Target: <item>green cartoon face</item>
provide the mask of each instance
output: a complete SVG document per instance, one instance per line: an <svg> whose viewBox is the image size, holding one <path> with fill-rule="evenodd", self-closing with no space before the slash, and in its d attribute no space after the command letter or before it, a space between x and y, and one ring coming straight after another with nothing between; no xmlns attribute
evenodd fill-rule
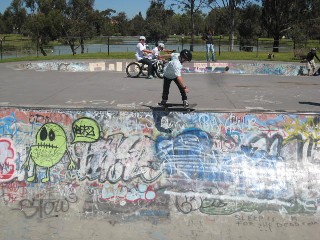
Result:
<svg viewBox="0 0 320 240"><path fill-rule="evenodd" d="M66 135L63 129L58 125L54 123L47 123L42 126L37 133L36 138L36 145L31 146L31 156L36 165L43 167L51 167L58 163L64 155L67 149L67 142Z"/></svg>

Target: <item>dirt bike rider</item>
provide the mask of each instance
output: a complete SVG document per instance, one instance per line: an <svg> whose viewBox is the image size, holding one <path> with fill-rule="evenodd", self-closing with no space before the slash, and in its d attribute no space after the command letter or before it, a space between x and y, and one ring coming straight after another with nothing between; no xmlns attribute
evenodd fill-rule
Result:
<svg viewBox="0 0 320 240"><path fill-rule="evenodd" d="M154 59L158 59L163 60L164 58L164 56L162 56L161 57L160 52L172 53L176 51L174 50L170 50L163 48L166 46L162 43L158 43L158 44L155 48L154 47L152 51L153 53L153 57ZM170 55L164 55L167 57Z"/></svg>
<svg viewBox="0 0 320 240"><path fill-rule="evenodd" d="M147 79L153 79L154 71L152 64L152 61L147 57L149 57L148 54L152 54L152 50L149 50L147 49L146 40L145 36L140 36L139 38L139 42L136 47L136 54L135 52L136 61L140 62L140 63L148 65L148 74Z"/></svg>
<svg viewBox="0 0 320 240"><path fill-rule="evenodd" d="M178 53L172 53L171 55L171 59L172 59L164 68L164 76L163 85L162 100L160 104L161 105L165 106L167 102L169 94L170 86L170 85L173 80L179 89L182 98L183 104L183 105L186 109L189 105L189 104L187 100L187 94L189 90L185 84L183 79L181 75L182 65L183 62L188 61L190 62L192 59L192 54L189 50L185 49Z"/></svg>

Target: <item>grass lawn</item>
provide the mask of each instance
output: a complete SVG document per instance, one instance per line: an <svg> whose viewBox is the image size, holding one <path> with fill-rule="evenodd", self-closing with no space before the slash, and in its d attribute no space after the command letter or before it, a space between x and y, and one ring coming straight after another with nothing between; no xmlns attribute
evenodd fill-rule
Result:
<svg viewBox="0 0 320 240"><path fill-rule="evenodd" d="M42 56L39 52L39 56L16 57L8 58L1 59L0 62L8 62L31 61L60 60L64 60L71 59L69 60L84 59L123 59L134 60L134 52L111 52L109 56L106 52L96 52L98 53L93 53L77 54L73 56L72 54L60 55L54 55ZM238 60L255 61L272 61L295 62L299 62L300 60L294 58L293 51L289 52L284 52L274 53L275 59L268 59L268 53L265 48L264 51L255 52L236 51L232 52L228 52L222 51L220 57L216 48L216 57L218 61ZM0 38L6 40L3 43L3 47L7 46L13 47L21 50L31 48L32 44L31 39L27 37L23 37L22 35L14 34L8 35L0 34ZM193 61L203 61L206 59L205 52L193 52ZM261 39L261 41L270 41L271 44L273 39ZM54 45L58 45L61 43L55 42L50 43ZM182 37L176 36L172 38L176 38L179 39ZM284 44L289 40L282 40ZM309 41L313 44L316 44L316 42ZM93 42L98 39L91 39ZM88 39L86 43L90 42Z"/></svg>
<svg viewBox="0 0 320 240"><path fill-rule="evenodd" d="M124 52L112 53L111 52L109 56L107 53L100 52L98 53L90 53L71 55L73 54L60 55L36 56L32 56L17 58L8 58L4 59L0 62L8 62L31 61L35 61L58 60L65 60L70 59L68 60L85 59L123 59L134 60L134 53L128 52ZM275 56L274 59L268 59L268 52L221 52L220 56L216 52L216 57L218 61L238 60L255 61L275 61L294 62L298 62L301 60L294 59L293 53L274 53ZM193 61L205 61L205 52L193 52Z"/></svg>

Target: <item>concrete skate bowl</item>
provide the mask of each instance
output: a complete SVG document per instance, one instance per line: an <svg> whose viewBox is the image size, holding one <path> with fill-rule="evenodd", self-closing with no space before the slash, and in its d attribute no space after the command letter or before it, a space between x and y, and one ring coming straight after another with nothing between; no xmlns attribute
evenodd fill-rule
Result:
<svg viewBox="0 0 320 240"><path fill-rule="evenodd" d="M167 239L218 239L223 240L256 239L318 239L320 232L319 224L320 188L320 154L318 145L319 135L319 114L231 112L214 112L206 111L186 113L155 110L110 110L47 108L1 107L0 112L0 213L1 239Z"/></svg>
<svg viewBox="0 0 320 240"><path fill-rule="evenodd" d="M259 75L276 75L291 76L306 75L307 71L305 66L298 63L267 62L216 62L212 63L202 62L193 62L184 64L183 72L188 73L221 73L236 74ZM81 61L77 62L71 61L58 61L36 62L21 63L14 66L14 70L22 70L26 69L38 71L51 71L74 72L112 71L124 72L126 67L130 62L121 60L117 61L87 61Z"/></svg>

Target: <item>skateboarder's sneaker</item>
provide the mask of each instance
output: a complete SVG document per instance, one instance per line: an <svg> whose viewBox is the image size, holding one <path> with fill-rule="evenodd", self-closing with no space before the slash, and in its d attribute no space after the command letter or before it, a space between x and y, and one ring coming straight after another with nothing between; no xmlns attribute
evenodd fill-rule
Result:
<svg viewBox="0 0 320 240"><path fill-rule="evenodd" d="M184 108L188 108L189 106L189 104L187 100L183 100L183 106Z"/></svg>

